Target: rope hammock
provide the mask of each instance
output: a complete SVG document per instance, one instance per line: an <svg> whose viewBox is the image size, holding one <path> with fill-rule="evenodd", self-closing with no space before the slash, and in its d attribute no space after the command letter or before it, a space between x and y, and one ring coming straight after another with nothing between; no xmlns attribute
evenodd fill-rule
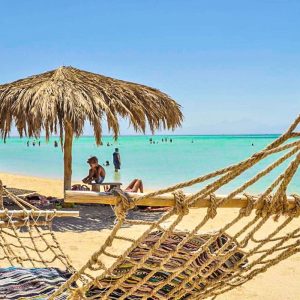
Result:
<svg viewBox="0 0 300 300"><path fill-rule="evenodd" d="M247 282L276 264L300 251L300 229L298 217L300 213L300 197L296 195L287 196L289 186L300 164L300 135L296 130L300 120L300 115L287 131L263 150L256 153L249 158L239 163L180 184L151 193L133 198L124 193L119 192L115 207L116 222L108 238L80 269L75 270L61 249L49 225L49 216L44 215L42 223L33 215L25 221L15 220L8 213L0 213L2 223L5 223L5 229L0 226L1 261L5 260L14 266L57 266L62 264L71 274L47 299L57 299L199 299L214 298ZM128 211L146 199L164 194L174 193L174 207L163 215L156 221L145 221L128 218ZM217 197L216 193L227 184L236 182L238 177L256 168L262 161L270 164L255 174L250 172L250 178L231 190L226 197ZM241 194L246 199L245 204L231 212L233 217L225 224L225 204ZM248 189L269 176L273 179L260 195L252 195L245 193ZM197 192L187 196L180 190L196 184L202 185ZM197 209L194 214L192 207L202 201L207 202L207 211ZM130 228L123 229L128 225L139 229L137 237L126 233ZM214 224L218 217L223 221L221 228L215 228ZM117 251L119 242L126 247L125 251ZM18 197L10 195L15 198L16 204L25 205ZM186 229L185 225L192 216L194 221ZM52 252L52 259L46 259L46 252ZM282 171L278 176L274 176L274 169ZM20 231L25 225L29 232ZM31 242L31 246L27 245L27 240Z"/></svg>

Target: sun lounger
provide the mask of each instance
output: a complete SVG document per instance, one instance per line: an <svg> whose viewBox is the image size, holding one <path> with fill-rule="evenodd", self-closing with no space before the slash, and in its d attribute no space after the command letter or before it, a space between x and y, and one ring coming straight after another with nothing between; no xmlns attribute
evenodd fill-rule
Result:
<svg viewBox="0 0 300 300"><path fill-rule="evenodd" d="M92 188L92 191L99 192L101 191L101 186L111 186L119 188L121 187L122 183L118 182L104 182L99 184L97 183L92 183L90 184Z"/></svg>

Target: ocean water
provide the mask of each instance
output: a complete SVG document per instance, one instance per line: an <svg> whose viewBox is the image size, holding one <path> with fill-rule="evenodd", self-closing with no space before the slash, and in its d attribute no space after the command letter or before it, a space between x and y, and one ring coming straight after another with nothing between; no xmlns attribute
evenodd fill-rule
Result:
<svg viewBox="0 0 300 300"><path fill-rule="evenodd" d="M127 184L134 178L142 178L146 189L157 189L192 179L199 176L236 163L247 158L256 152L262 149L279 136L275 135L259 135L207 136L169 136L168 142L162 142L163 136L121 136L116 143L111 137L103 137L103 146L97 147L93 137L82 137L74 140L73 151L73 180L79 180L88 174L88 166L85 160L94 154L99 158L99 162L103 164L107 159L112 164L105 168L107 172L107 181L116 180ZM44 138L40 139L42 145L33 147L30 139L30 148L26 144L28 139L13 137L8 139L6 143L0 142L0 171L21 174L63 179L63 154L60 147L55 148L53 144L57 138L51 138L47 144ZM278 158L278 154L272 156L240 176L233 182L223 187L218 193L227 193L241 184ZM247 190L252 193L260 193L283 171L287 164L276 169L268 176ZM115 174L112 162L112 154L116 146L120 149L122 163L120 173ZM300 193L300 173L299 170L288 188L290 193ZM204 185L197 185L187 189L187 191L195 191ZM149 138L153 139L157 143L149 144ZM108 142L112 146L107 146ZM172 144L169 139L172 138Z"/></svg>

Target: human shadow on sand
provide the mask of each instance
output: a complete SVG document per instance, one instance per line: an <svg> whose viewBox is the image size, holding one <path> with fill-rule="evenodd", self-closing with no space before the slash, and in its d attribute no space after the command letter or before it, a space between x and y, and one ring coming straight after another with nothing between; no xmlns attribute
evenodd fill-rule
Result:
<svg viewBox="0 0 300 300"><path fill-rule="evenodd" d="M79 218L72 217L56 218L53 221L53 230L61 232L68 231L75 231L79 232L88 231L92 231L104 229L111 229L116 221L116 217L112 207L108 205L95 204L91 205L78 205L74 208L63 208L63 210L72 210L79 211ZM148 221L155 221L159 219L163 212L150 212L136 208L128 212L127 218L130 219ZM131 225L124 224L123 227L128 227Z"/></svg>
<svg viewBox="0 0 300 300"><path fill-rule="evenodd" d="M116 217L112 207L110 205L94 204L78 204L73 208L63 208L60 210L75 211L79 211L79 217L72 217L54 218L52 227L53 231L63 232L68 231L82 232L85 231L95 231L105 229L111 229L114 225L116 221ZM147 211L140 209L136 207L128 212L127 219L141 220L146 221L155 221L159 219L164 212L154 211ZM33 193L35 191L12 188L8 188L6 189L18 196L28 195ZM4 197L5 208L13 210L20 208L8 198ZM123 227L129 227L130 225L124 223ZM54 209L52 208L45 208L40 209ZM24 228L21 230L25 230Z"/></svg>

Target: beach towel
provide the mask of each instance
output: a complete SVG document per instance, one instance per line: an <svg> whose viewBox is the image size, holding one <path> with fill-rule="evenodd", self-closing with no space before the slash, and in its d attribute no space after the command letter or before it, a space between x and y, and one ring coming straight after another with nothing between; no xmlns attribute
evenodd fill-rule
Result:
<svg viewBox="0 0 300 300"><path fill-rule="evenodd" d="M0 299L7 300L16 299L20 300L23 299L46 300L50 294L68 279L72 275L68 272L64 272L56 268L22 268L11 267L7 268L0 268ZM64 300L68 297L66 295L62 295L58 300Z"/></svg>

